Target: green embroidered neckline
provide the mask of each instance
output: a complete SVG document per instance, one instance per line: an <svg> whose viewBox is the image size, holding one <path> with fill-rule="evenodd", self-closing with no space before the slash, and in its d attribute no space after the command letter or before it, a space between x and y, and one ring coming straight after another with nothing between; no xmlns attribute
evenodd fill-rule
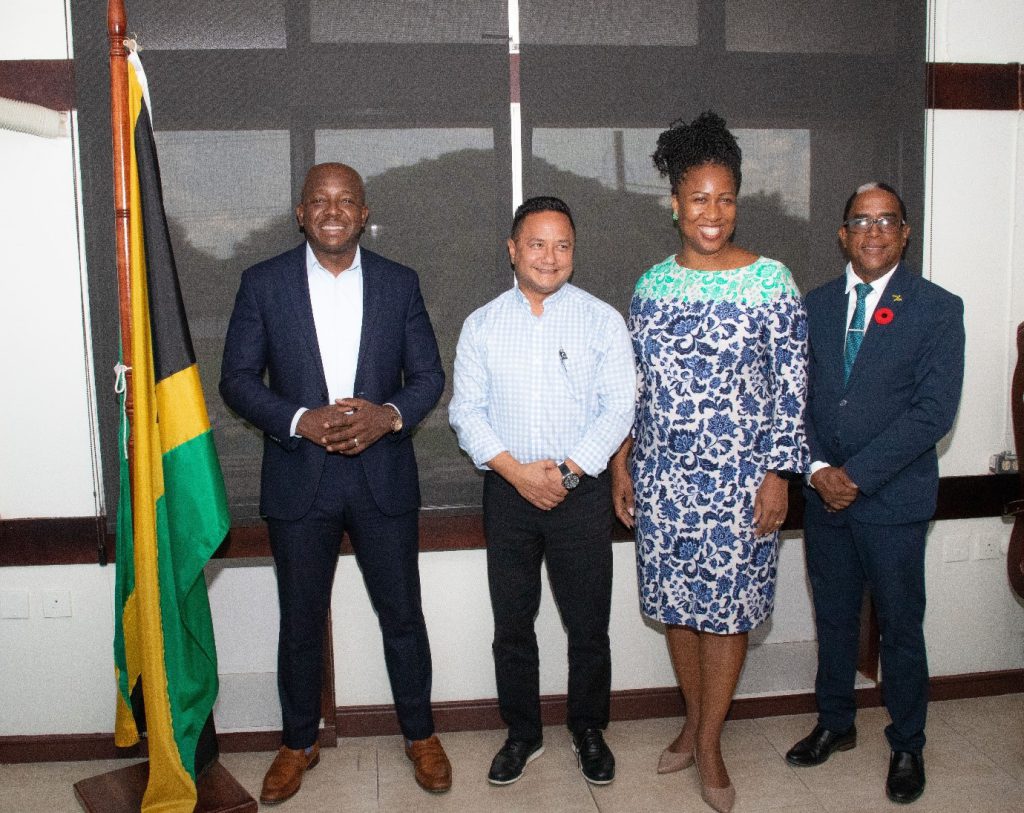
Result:
<svg viewBox="0 0 1024 813"><path fill-rule="evenodd" d="M757 304L774 301L787 295L798 297L799 293L788 269L780 263L767 257L760 257L754 262L744 267L720 271L701 271L680 266L672 255L643 274L637 283L634 294L639 299L695 301L721 300Z"/></svg>

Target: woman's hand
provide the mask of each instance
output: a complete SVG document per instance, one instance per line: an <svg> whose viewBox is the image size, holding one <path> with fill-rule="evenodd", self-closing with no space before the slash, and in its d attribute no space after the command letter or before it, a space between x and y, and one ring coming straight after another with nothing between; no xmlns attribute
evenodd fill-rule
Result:
<svg viewBox="0 0 1024 813"><path fill-rule="evenodd" d="M628 468L628 460L632 445L632 437L627 437L608 464L611 475L611 488L613 505L616 517L628 528L632 529L635 525L634 512L634 491L631 477Z"/></svg>
<svg viewBox="0 0 1024 813"><path fill-rule="evenodd" d="M773 472L769 471L758 489L755 497L753 518L755 525L756 536L762 536L776 532L780 529L788 511L788 482Z"/></svg>

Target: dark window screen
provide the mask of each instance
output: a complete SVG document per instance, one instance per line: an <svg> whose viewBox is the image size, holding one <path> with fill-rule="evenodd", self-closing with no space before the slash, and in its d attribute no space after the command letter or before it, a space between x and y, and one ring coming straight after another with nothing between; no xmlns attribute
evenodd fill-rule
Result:
<svg viewBox="0 0 1024 813"><path fill-rule="evenodd" d="M728 2L562 3L556 16L547 3L523 0L521 88L526 196L553 190L572 204L579 234L574 282L622 308L627 304L633 283L645 269L677 250L679 242L671 222L668 181L657 174L650 161L658 133L678 117L690 120L705 108L724 115L744 152L737 243L788 264L804 292L842 271L836 232L847 195L867 180L888 180L903 192L912 224L921 225L924 164L924 67L926 6L925 2L821 2L806 0L732 0ZM678 45L666 44L661 35L634 37L633 33L679 31ZM908 252L911 262L920 260L917 243Z"/></svg>
<svg viewBox="0 0 1024 813"><path fill-rule="evenodd" d="M183 291L235 522L256 520L261 443L258 434L225 408L216 391L224 333L242 269L300 242L292 211L305 172L313 162L341 159L365 177L371 216L362 244L418 270L449 378L448 391L416 435L425 508L472 511L480 503L480 478L459 448L446 420L455 345L464 317L512 283L504 244L513 203L507 4L501 0L471 2L411 0L251 0L128 1L129 32L140 41L152 97L166 203ZM560 195L573 207L579 231L575 282L624 310L638 274L676 249L665 182L650 165L657 134L672 120L712 108L724 115L745 150L738 243L789 264L803 291L840 272L836 232L845 196L865 179L888 179L903 190L913 224L922 223L925 2L806 2L802 0L543 1L520 0L520 86L524 193ZM97 377L108 382L117 352L117 302L113 242L108 73L104 4L72 0L87 250ZM99 390L107 506L116 505L116 403L108 388Z"/></svg>

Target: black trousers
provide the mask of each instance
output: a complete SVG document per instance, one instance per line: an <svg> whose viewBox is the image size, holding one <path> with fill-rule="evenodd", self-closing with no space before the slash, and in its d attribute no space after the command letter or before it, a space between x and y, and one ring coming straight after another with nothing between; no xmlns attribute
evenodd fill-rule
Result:
<svg viewBox="0 0 1024 813"><path fill-rule="evenodd" d="M377 508L358 459L329 454L314 503L307 515L298 521L267 520L275 564L280 608L278 683L283 722L283 744L292 749L306 748L315 741L319 726L324 632L343 531L348 533L370 600L380 622L387 670L401 730L407 739L424 739L435 732L430 704L432 668L428 637L422 612L418 563L418 511L392 516L382 515Z"/></svg>
<svg viewBox="0 0 1024 813"><path fill-rule="evenodd" d="M568 728L578 734L589 728L605 728L608 724L611 667L608 631L612 580L612 507L608 472L597 478L585 477L560 505L548 512L537 508L521 497L515 489L496 473L486 473L483 500L490 595L495 628L493 650L500 712L512 739L539 740L542 736L539 688L539 657L534 625L541 597L541 562L545 559L554 598L568 635Z"/></svg>
<svg viewBox="0 0 1024 813"><path fill-rule="evenodd" d="M821 726L840 733L852 726L856 711L854 691L862 599L865 583L870 587L881 633L882 696L892 722L884 731L892 750L920 753L924 747L928 694L928 668L923 626L926 601L924 564L927 521L900 525L870 525L841 513L828 515L817 500L806 507L804 523L807 567L813 595L818 645L818 665L816 695Z"/></svg>

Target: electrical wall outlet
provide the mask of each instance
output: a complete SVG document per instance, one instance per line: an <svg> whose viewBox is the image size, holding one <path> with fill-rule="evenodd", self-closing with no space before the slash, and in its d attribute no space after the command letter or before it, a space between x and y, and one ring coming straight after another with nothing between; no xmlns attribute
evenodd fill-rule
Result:
<svg viewBox="0 0 1024 813"><path fill-rule="evenodd" d="M999 558L1000 554L1000 544L998 539L992 535L982 534L973 538L972 542L973 558L977 560Z"/></svg>
<svg viewBox="0 0 1024 813"><path fill-rule="evenodd" d="M43 592L42 600L43 610L43 616L48 618L67 617L72 616L70 592L65 590L49 590Z"/></svg>
<svg viewBox="0 0 1024 813"><path fill-rule="evenodd" d="M943 561L944 563L965 561L969 559L971 549L968 538L963 536L959 536L946 540L943 547Z"/></svg>
<svg viewBox="0 0 1024 813"><path fill-rule="evenodd" d="M990 460L990 472L995 473L1018 473L1018 460L1016 454L1010 450L991 455Z"/></svg>
<svg viewBox="0 0 1024 813"><path fill-rule="evenodd" d="M0 618L7 619L26 619L30 617L29 602L29 595L27 591L4 591L0 593Z"/></svg>

